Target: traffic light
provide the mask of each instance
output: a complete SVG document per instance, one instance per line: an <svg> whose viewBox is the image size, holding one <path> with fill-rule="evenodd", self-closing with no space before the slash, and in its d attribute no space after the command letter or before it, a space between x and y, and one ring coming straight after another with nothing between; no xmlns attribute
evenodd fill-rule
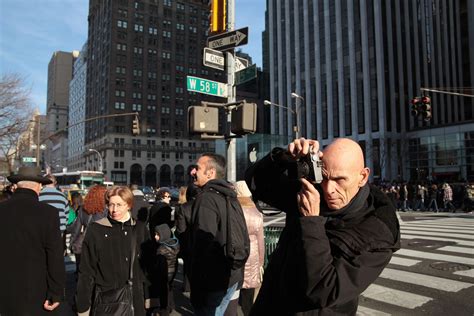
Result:
<svg viewBox="0 0 474 316"><path fill-rule="evenodd" d="M418 97L416 97L411 100L411 115L415 116L416 118L420 112L421 99Z"/></svg>
<svg viewBox="0 0 474 316"><path fill-rule="evenodd" d="M213 35L222 33L226 31L227 25L227 0L209 0L209 11L210 9L209 18L209 35Z"/></svg>
<svg viewBox="0 0 474 316"><path fill-rule="evenodd" d="M255 133L257 125L257 105L254 103L249 103L243 102L238 106L232 114L231 128L231 132L237 135L244 135L250 133Z"/></svg>
<svg viewBox="0 0 474 316"><path fill-rule="evenodd" d="M423 96L421 99L421 110L422 116L425 121L429 121L430 120L432 116L431 109L431 100L429 96Z"/></svg>
<svg viewBox="0 0 474 316"><path fill-rule="evenodd" d="M138 116L135 116L135 117L132 122L132 134L135 136L139 135L140 133L139 123Z"/></svg>

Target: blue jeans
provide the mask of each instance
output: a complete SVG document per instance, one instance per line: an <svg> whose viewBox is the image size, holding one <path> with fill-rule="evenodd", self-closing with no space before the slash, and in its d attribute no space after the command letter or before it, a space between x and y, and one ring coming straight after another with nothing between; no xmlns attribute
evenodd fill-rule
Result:
<svg viewBox="0 0 474 316"><path fill-rule="evenodd" d="M223 316L230 301L232 297L238 286L238 282L237 282L226 290L214 292L210 292L203 294L204 302L198 306L193 306L195 315L198 316Z"/></svg>

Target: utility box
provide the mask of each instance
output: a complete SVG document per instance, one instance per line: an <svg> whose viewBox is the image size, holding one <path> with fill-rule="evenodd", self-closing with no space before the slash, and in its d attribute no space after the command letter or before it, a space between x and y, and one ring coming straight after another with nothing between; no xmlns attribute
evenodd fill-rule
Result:
<svg viewBox="0 0 474 316"><path fill-rule="evenodd" d="M218 133L219 125L218 108L211 107L197 106L191 106L188 110L188 115L189 131L193 133L211 133L215 134Z"/></svg>
<svg viewBox="0 0 474 316"><path fill-rule="evenodd" d="M251 133L255 133L257 128L257 105L254 103L241 103L232 113L231 132L237 135L243 135Z"/></svg>

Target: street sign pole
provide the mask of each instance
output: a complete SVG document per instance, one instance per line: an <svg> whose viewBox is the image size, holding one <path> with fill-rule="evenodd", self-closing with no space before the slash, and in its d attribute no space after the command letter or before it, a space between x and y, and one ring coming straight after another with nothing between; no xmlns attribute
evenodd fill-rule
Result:
<svg viewBox="0 0 474 316"><path fill-rule="evenodd" d="M236 138L230 137L227 141L227 180L236 182ZM227 52L227 72L228 84L229 88L228 103L235 102L236 98L236 89L234 83L234 74L235 70L234 49ZM227 18L228 24L227 31L233 31L235 27L235 0L227 0ZM227 115L228 127L228 134L231 135L231 129L232 111L229 111Z"/></svg>

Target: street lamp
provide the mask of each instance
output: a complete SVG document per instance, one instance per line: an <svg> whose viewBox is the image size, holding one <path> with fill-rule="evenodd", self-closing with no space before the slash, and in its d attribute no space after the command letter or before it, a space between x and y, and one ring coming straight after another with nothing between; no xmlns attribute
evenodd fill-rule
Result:
<svg viewBox="0 0 474 316"><path fill-rule="evenodd" d="M294 92L292 92L291 95L292 98L297 98L295 106L296 110L296 116L298 132L297 135L299 134L300 120L300 114L299 116L300 108L300 101L297 100L299 99L303 102L304 102L304 98L296 93ZM298 137L299 136L295 137L298 138Z"/></svg>
<svg viewBox="0 0 474 316"><path fill-rule="evenodd" d="M99 171L102 172L103 170L102 157L99 151L95 149L90 148L88 151L90 152L94 152L97 153L97 154L99 158Z"/></svg>
<svg viewBox="0 0 474 316"><path fill-rule="evenodd" d="M294 129L295 134L295 138L298 139L299 137L299 106L296 107L296 110L294 110L289 107L283 106L275 103L268 100L264 100L264 104L267 105L279 107L284 108L292 112L296 117L296 124L293 129Z"/></svg>

